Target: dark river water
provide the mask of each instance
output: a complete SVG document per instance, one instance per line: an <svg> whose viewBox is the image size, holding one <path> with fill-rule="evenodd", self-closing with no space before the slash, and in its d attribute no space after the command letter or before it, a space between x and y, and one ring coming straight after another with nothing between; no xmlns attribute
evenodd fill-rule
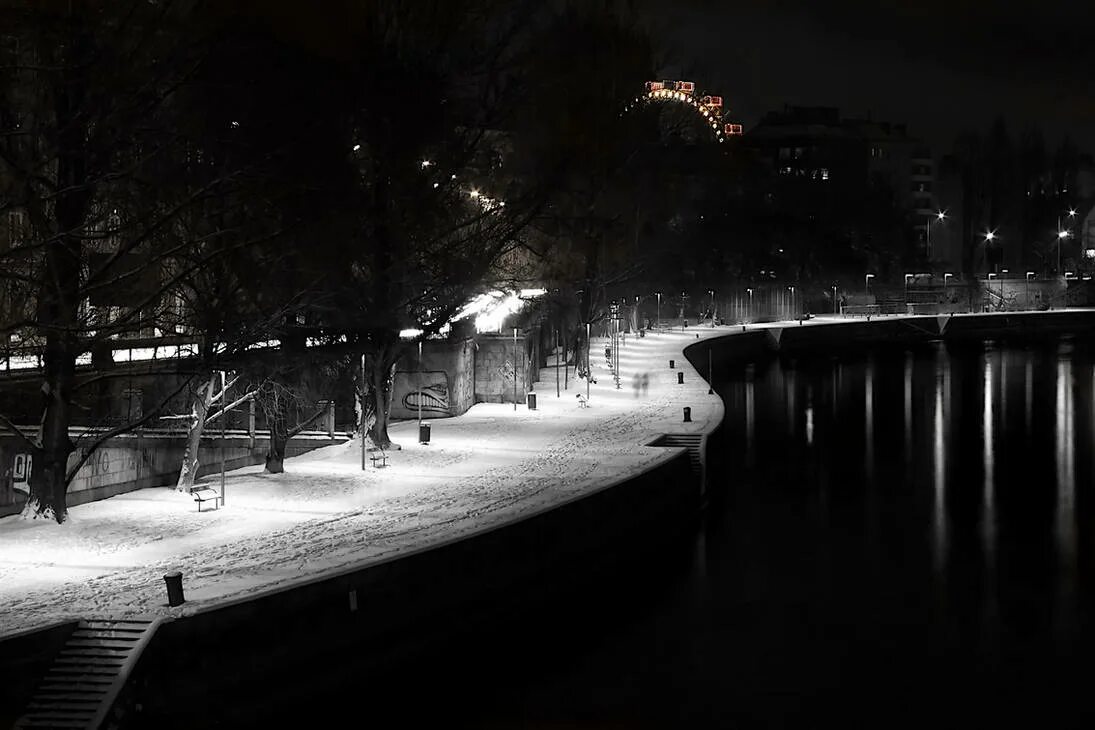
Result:
<svg viewBox="0 0 1095 730"><path fill-rule="evenodd" d="M872 727L1091 726L1095 704L1095 655L1092 651L1095 451L1095 342L1065 340L1026 345L995 342L919 346L789 360L776 358L716 374L727 408L726 422L711 444L712 501L694 538L612 581L584 586L549 604L519 609L495 630L476 634L390 679L412 697L397 707L396 718L440 721L449 726L559 728L823 726Z"/></svg>

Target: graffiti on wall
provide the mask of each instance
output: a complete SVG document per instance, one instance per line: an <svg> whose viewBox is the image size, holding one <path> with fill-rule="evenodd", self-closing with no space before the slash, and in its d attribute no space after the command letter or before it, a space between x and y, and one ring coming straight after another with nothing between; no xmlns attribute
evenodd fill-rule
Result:
<svg viewBox="0 0 1095 730"><path fill-rule="evenodd" d="M443 371L432 371L414 372L396 371L394 382L394 396L390 415L395 418L416 418L421 404L421 414L431 416L450 415L450 397L447 374Z"/></svg>

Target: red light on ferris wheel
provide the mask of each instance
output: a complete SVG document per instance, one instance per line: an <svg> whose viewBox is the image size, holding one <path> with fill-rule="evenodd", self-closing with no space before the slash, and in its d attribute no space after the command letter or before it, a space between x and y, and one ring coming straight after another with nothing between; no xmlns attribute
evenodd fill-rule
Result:
<svg viewBox="0 0 1095 730"><path fill-rule="evenodd" d="M729 136L734 136L743 134L743 129L741 124L728 123L724 125L724 133Z"/></svg>
<svg viewBox="0 0 1095 730"><path fill-rule="evenodd" d="M645 83L646 92L652 92L662 90L666 87L663 82L649 81Z"/></svg>
<svg viewBox="0 0 1095 730"><path fill-rule="evenodd" d="M695 89L695 85L694 82L688 81L678 81L676 84L676 90L679 91L690 94L694 93Z"/></svg>
<svg viewBox="0 0 1095 730"><path fill-rule="evenodd" d="M705 96L701 98L701 104L712 107L721 108L723 105L723 101L721 96Z"/></svg>

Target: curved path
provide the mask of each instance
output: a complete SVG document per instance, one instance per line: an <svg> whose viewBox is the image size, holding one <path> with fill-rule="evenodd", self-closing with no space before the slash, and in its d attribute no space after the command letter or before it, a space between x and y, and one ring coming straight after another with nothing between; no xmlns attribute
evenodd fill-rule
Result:
<svg viewBox="0 0 1095 730"><path fill-rule="evenodd" d="M431 445L417 445L415 422L396 423L390 433L404 448L389 454L389 468L361 470L359 447L352 443L327 447L287 461L285 475L264 475L258 466L229 472L225 507L198 513L189 497L166 487L141 490L72 508L66 525L8 517L0 521L0 635L66 619L134 615L177 616L387 558L432 547L558 506L606 487L670 458L679 450L646 445L664 433L710 434L722 420L723 405L683 356L682 349L698 340L741 330L729 327L695 327L628 338L621 350L622 387L617 390L603 360L604 340L593 341L594 379L587 408L581 408L576 394L585 392L585 381L574 382L556 398L555 369L545 369L537 386L538 410L510 404L478 404L461 417L432 421ZM187 604L169 609L162 575L172 570L182 571ZM635 374L650 373L648 392L633 389ZM682 423L682 406L691 406L692 423ZM679 371L685 372L685 384L676 382Z"/></svg>

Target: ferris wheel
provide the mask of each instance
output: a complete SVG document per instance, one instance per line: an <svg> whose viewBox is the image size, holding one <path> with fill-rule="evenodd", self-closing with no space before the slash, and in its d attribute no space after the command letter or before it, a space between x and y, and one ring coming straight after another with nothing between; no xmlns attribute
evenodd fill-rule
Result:
<svg viewBox="0 0 1095 730"><path fill-rule="evenodd" d="M687 105L696 111L711 130L718 142L723 143L727 137L742 135L742 124L728 122L722 96L697 94L695 83L690 81L646 81L644 94L635 97L625 110L630 110L641 104L656 102L671 102Z"/></svg>

